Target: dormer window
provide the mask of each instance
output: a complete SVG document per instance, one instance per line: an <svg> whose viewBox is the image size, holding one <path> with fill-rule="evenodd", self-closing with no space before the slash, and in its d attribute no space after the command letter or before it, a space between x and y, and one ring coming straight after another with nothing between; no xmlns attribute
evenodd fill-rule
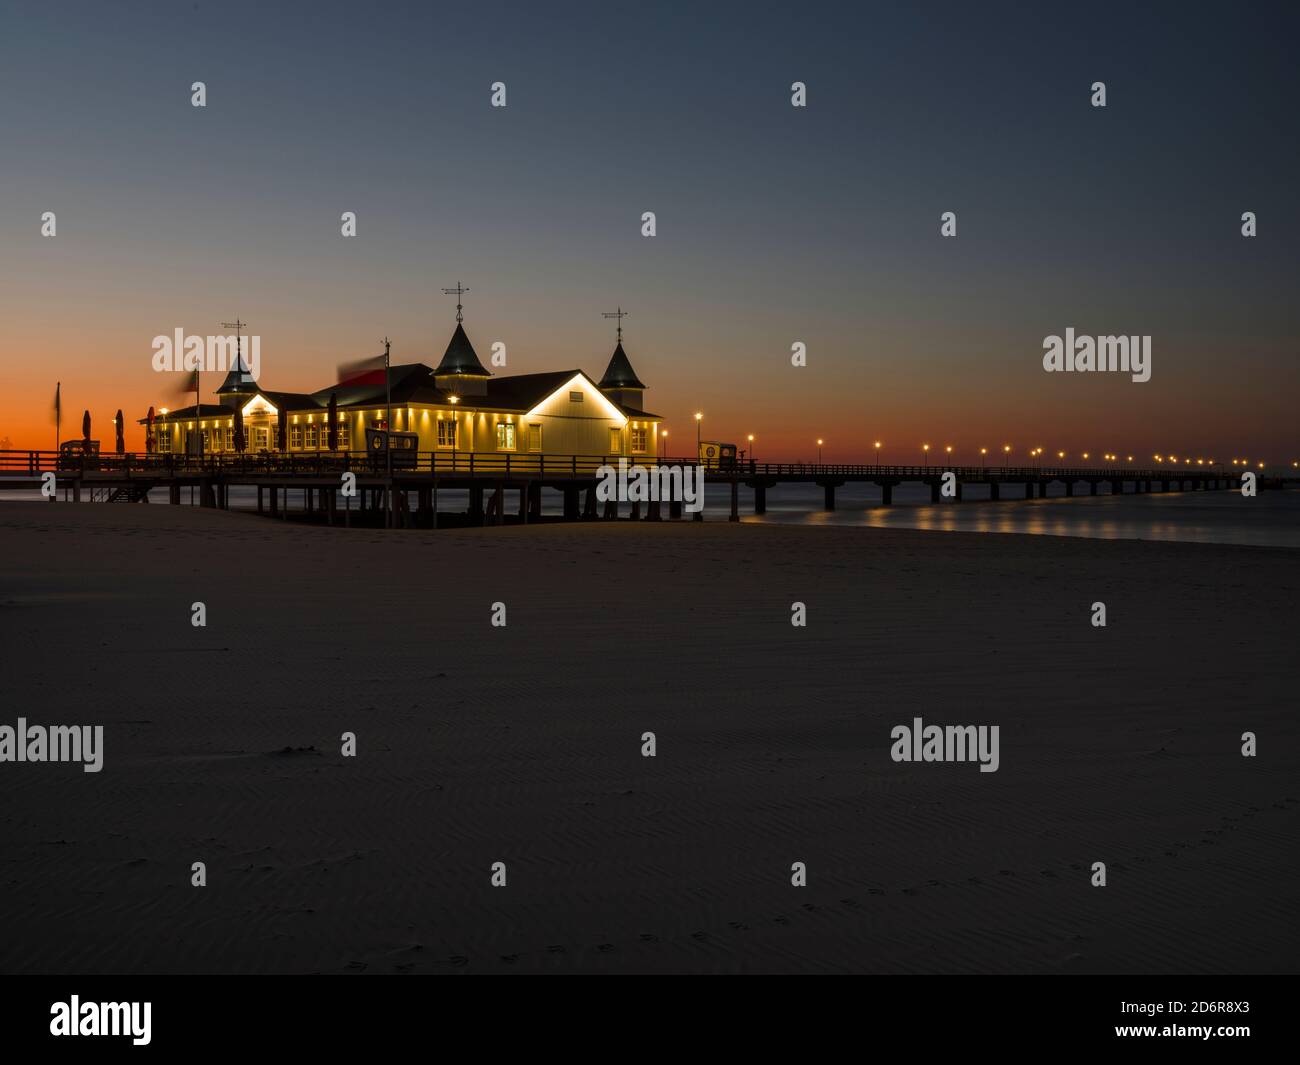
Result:
<svg viewBox="0 0 1300 1065"><path fill-rule="evenodd" d="M569 396L570 402L579 403L583 402L584 396L583 392L578 390L569 391Z"/></svg>

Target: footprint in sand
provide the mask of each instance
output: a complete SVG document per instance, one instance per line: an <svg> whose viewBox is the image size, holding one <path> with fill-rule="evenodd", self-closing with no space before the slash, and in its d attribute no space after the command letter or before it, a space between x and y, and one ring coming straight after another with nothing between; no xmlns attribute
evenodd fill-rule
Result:
<svg viewBox="0 0 1300 1065"><path fill-rule="evenodd" d="M451 964L457 966L462 966L467 965L469 961L468 957L457 955L456 956L452 956L448 959Z"/></svg>
<svg viewBox="0 0 1300 1065"><path fill-rule="evenodd" d="M639 939L644 942L658 942L660 938L656 935L647 933L641 933Z"/></svg>
<svg viewBox="0 0 1300 1065"><path fill-rule="evenodd" d="M597 946L597 950L602 953L609 953L615 950L615 945L608 943L604 943Z"/></svg>
<svg viewBox="0 0 1300 1065"><path fill-rule="evenodd" d="M549 953L556 954L561 954L566 953L566 948L562 945L557 944L555 945L550 945L546 948Z"/></svg>

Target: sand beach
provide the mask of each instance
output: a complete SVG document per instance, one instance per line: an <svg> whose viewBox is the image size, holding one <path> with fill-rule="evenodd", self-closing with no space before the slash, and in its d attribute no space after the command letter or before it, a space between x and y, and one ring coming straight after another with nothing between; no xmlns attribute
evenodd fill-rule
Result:
<svg viewBox="0 0 1300 1065"><path fill-rule="evenodd" d="M1297 956L1300 725L1294 712L1300 553L1292 549L863 528L628 522L408 532L313 527L185 506L0 503L0 635L5 651L0 724L103 726L101 771L55 762L0 763L0 970L8 973L1009 972L1288 972ZM1000 726L999 767L892 761L890 729L920 717L927 723ZM1257 734L1258 756L1241 756L1244 731ZM1091 626L1090 607L1105 602L1108 626ZM791 886L793 862L806 863L807 887ZM807 626L791 626L793 602L806 604ZM343 733L356 734L356 757L341 756ZM190 885L196 861L206 863L207 886ZM506 887L491 885L494 862L506 863ZM1096 862L1106 862L1106 887L1089 883ZM204 603L206 627L191 625L193 603ZM492 626L493 603L505 603L506 626ZM655 733L656 756L642 757L644 733Z"/></svg>

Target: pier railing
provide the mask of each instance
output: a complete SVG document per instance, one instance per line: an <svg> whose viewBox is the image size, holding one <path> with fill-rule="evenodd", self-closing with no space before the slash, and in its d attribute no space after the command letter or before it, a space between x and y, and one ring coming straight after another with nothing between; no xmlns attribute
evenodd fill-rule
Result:
<svg viewBox="0 0 1300 1065"><path fill-rule="evenodd" d="M300 452L210 452L200 456L175 453L105 453L81 455L39 450L0 450L0 477L36 476L49 471L68 476L100 474L162 478L235 475L326 475L349 471L374 475L387 472L386 456L382 451ZM757 478L813 480L822 479L936 479L951 471L963 482L1081 479L1154 480L1184 476L1226 476L1245 471L1219 465L1162 465L1151 468L1103 466L1069 466L901 465L822 463L774 463L743 461L731 466L706 466L707 476L721 480ZM550 455L535 453L445 451L392 453L394 476L437 473L468 477L555 478L595 477L604 466L616 467L622 459L632 466L698 466L693 457L655 457L644 455Z"/></svg>

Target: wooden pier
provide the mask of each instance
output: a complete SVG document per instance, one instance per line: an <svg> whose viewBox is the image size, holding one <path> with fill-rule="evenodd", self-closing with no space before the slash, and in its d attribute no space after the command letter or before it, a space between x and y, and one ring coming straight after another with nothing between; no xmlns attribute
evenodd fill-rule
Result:
<svg viewBox="0 0 1300 1065"><path fill-rule="evenodd" d="M201 457L167 454L107 454L73 458L51 451L0 451L0 489L39 489L53 482L57 494L72 501L143 502L153 490L166 489L170 503L179 504L188 496L204 507L228 508L231 487L255 488L258 512L286 518L294 498L298 512L340 525L386 510L391 496L393 523L406 527L437 527L439 491L467 491L470 524L502 524L510 510L524 523L540 519L542 488L562 493L564 520L614 519L624 507L632 519L681 518L682 503L598 503L596 485L601 470L627 460L630 466L695 466L694 459L600 456L436 452L407 455L405 467L388 472L381 457L366 453L215 453ZM853 482L879 487L882 505L891 506L895 487L909 482L928 486L932 502L962 502L965 488L984 485L991 500L1047 498L1049 485L1061 484L1063 495L1131 494L1238 489L1245 470L1197 465L1178 467L920 466L746 462L730 468L707 468L706 483L730 485L730 520L739 520L741 488L750 492L754 514L766 513L768 491L785 484L813 484L823 489L824 510L835 510L837 489ZM1297 477L1268 476L1258 473L1260 490L1296 483Z"/></svg>

